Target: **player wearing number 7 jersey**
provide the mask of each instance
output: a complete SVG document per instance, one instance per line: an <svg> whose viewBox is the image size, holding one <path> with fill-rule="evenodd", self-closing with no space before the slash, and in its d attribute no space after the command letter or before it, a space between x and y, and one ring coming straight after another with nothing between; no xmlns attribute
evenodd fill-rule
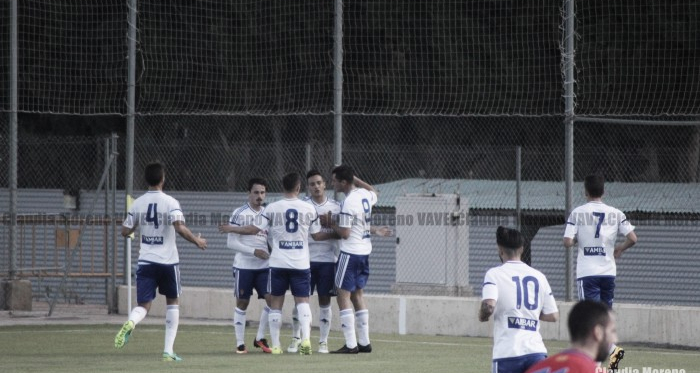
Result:
<svg viewBox="0 0 700 373"><path fill-rule="evenodd" d="M272 354L282 354L280 335L282 323L282 308L286 291L290 289L294 297L300 325L302 341L298 352L306 355L311 354L310 331L312 318L309 304L310 290L310 258L308 244L309 235L318 241L330 238L330 234L322 232L317 213L314 207L298 198L301 186L301 176L295 172L284 176L283 180L284 198L268 205L265 210L252 225L240 227L229 227L230 232L241 234L255 234L266 229L271 242L272 251L269 258L270 273L268 283L268 289L270 293L270 311L268 316L272 345Z"/></svg>
<svg viewBox="0 0 700 373"><path fill-rule="evenodd" d="M138 306L131 310L129 317L115 337L115 348L122 348L127 342L136 325L144 319L156 294L156 289L166 297L167 310L165 320L166 326L164 351L162 357L164 361L178 361L182 359L172 351L179 324L179 296L181 292L178 251L176 245L176 232L181 236L203 250L208 246L206 240L193 234L185 225L184 215L177 200L162 191L165 178L164 166L159 163L151 163L145 167L145 179L149 186L148 192L134 201L122 226L121 234L125 237L130 236L138 227L140 232L140 247L136 280Z"/></svg>
<svg viewBox="0 0 700 373"><path fill-rule="evenodd" d="M599 175L587 175L584 181L584 186L587 203L574 209L567 220L563 241L564 245L567 249L572 247L578 243L578 252L576 274L579 300L589 300L600 301L612 308L614 297L616 270L615 260L621 257L622 253L635 244L637 239L633 226L621 211L602 202L602 197L604 193L604 178ZM624 350L612 344L610 352L609 369L618 369L618 364L624 355ZM626 236L624 242L615 245L618 234Z"/></svg>
<svg viewBox="0 0 700 373"><path fill-rule="evenodd" d="M559 313L549 284L544 274L521 261L523 249L523 238L519 231L499 226L496 233L499 256L503 264L488 270L485 276L482 291L482 301L478 319L485 323L493 313L494 317L494 341L492 367L492 373L521 373L537 362L546 358L547 350L539 333L540 321L554 322L558 320Z"/></svg>

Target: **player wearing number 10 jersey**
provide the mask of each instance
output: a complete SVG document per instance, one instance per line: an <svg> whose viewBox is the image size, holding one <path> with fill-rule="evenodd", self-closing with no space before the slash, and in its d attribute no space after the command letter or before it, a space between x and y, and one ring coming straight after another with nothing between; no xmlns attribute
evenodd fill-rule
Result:
<svg viewBox="0 0 700 373"><path fill-rule="evenodd" d="M539 333L540 321L554 322L558 320L558 310L549 283L544 275L520 260L523 249L523 238L519 231L502 227L497 229L497 243L502 265L488 270L485 276L482 291L482 302L478 319L483 322L488 321L490 315L494 314L494 339L492 373L521 373L537 362L546 358L547 350Z"/></svg>

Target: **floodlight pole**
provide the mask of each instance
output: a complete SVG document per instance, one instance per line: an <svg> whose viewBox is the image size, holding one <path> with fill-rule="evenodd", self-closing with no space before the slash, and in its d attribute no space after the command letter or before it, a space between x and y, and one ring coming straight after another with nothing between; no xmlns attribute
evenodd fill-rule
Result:
<svg viewBox="0 0 700 373"><path fill-rule="evenodd" d="M17 15L18 11L17 0L10 0L10 23L9 27L10 39L10 65L9 78L10 86L9 137L9 168L8 172L9 190L9 243L9 280L16 280L18 271L17 260L17 187L18 145L18 84L17 80L18 76L18 32Z"/></svg>
<svg viewBox="0 0 700 373"><path fill-rule="evenodd" d="M135 117L135 88L136 66L136 44L137 0L129 0L128 41L128 81L127 104L126 141L125 147L126 158L125 183L126 207L128 208L133 191L134 145ZM131 238L127 237L125 241L124 275L127 288L127 313L131 311L132 306L131 273Z"/></svg>
<svg viewBox="0 0 700 373"><path fill-rule="evenodd" d="M334 165L338 165L342 164L342 112L343 108L342 104L343 82L343 74L342 70L343 60L343 5L342 0L335 0L335 21L334 34L333 63L334 67L333 76L334 108L333 107L334 121Z"/></svg>
<svg viewBox="0 0 700 373"><path fill-rule="evenodd" d="M565 44L562 56L562 67L564 70L564 80L565 118L564 122L565 128L565 196L566 216L563 218L567 219L573 208L573 185L574 163L574 122L575 118L574 105L574 68L575 64L574 55L574 0L565 0L565 23L563 39ZM565 289L566 301L572 301L573 295L573 249L566 248L566 254Z"/></svg>

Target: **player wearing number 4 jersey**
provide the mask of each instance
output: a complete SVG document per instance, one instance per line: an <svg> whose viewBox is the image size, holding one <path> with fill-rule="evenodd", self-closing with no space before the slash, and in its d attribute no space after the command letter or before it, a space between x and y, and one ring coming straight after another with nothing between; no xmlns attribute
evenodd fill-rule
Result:
<svg viewBox="0 0 700 373"><path fill-rule="evenodd" d="M602 197L604 193L604 178L599 175L587 175L584 181L585 193L588 203L573 210L567 220L563 243L566 248L570 248L578 243L578 252L576 274L579 300L589 300L600 301L612 308L614 297L616 270L615 260L620 258L623 252L635 244L637 239L633 226L621 211L602 202ZM609 369L618 369L619 361L624 357L624 350L613 344L610 351ZM624 242L615 245L618 234L626 236Z"/></svg>
<svg viewBox="0 0 700 373"><path fill-rule="evenodd" d="M136 280L138 306L131 310L129 317L115 337L115 348L122 348L127 342L136 325L144 319L156 294L156 289L166 297L167 310L165 320L166 326L164 351L162 357L164 361L178 361L182 359L172 351L179 324L179 313L180 277L178 265L179 261L175 232L204 251L207 245L206 239L193 235L185 225L184 216L178 201L162 191L165 178L164 166L159 163L151 163L145 167L145 178L149 186L148 192L134 201L122 226L121 234L125 237L131 235L138 227L140 231L140 247Z"/></svg>
<svg viewBox="0 0 700 373"><path fill-rule="evenodd" d="M523 246L523 238L519 231L498 226L497 233L497 244L502 265L488 270L485 276L482 291L482 302L479 314L479 321L486 322L493 313L494 317L494 341L492 367L492 373L521 373L537 362L546 358L547 351L539 331L541 321L556 322L559 314L549 283L544 275L521 261Z"/></svg>
<svg viewBox="0 0 700 373"><path fill-rule="evenodd" d="M241 234L255 234L266 229L271 240L272 252L269 258L270 271L268 285L270 296L270 310L268 318L272 345L272 354L281 354L280 334L282 322L282 308L286 291L290 288L295 300L301 331L301 344L298 352L306 355L311 354L310 334L311 322L311 310L309 305L310 287L310 261L308 243L309 234L316 240L322 240L331 237L329 234L321 232L317 213L312 205L303 201L298 198L301 186L301 175L292 172L283 177L284 198L268 205L259 220L255 224L242 227L229 227L230 232Z"/></svg>

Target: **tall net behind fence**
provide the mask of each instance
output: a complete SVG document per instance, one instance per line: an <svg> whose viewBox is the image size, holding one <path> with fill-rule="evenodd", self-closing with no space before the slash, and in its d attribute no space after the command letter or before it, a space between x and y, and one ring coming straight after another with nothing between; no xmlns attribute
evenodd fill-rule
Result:
<svg viewBox="0 0 700 373"><path fill-rule="evenodd" d="M125 113L125 100L127 65L127 1L103 0L86 3L81 1L65 1L18 1L17 33L18 37L18 95L19 111L28 112L95 114L113 113ZM0 61L0 83L6 83L9 76L9 9L4 2L0 7L3 27L0 31L0 50L7 51ZM1 84L0 97L0 107L9 109L9 84Z"/></svg>
<svg viewBox="0 0 700 373"><path fill-rule="evenodd" d="M425 3L407 0L387 2L361 1L346 2L344 8L344 104L346 112L357 113L400 114L497 115L510 114L537 115L562 113L560 70L559 63L559 2L545 1L478 1L474 2L446 1Z"/></svg>
<svg viewBox="0 0 700 373"><path fill-rule="evenodd" d="M138 112L152 114L193 113L253 113L257 114L328 113L332 106L332 93L333 1L277 2L243 1L164 1L148 0L139 2L139 36L142 64L139 81L140 90Z"/></svg>
<svg viewBox="0 0 700 373"><path fill-rule="evenodd" d="M580 115L624 115L628 114L649 115L698 115L700 108L700 71L696 68L700 62L700 53L696 36L700 30L700 5L694 1L655 1L642 3L633 0L615 1L587 1L576 1L576 81L576 112Z"/></svg>

